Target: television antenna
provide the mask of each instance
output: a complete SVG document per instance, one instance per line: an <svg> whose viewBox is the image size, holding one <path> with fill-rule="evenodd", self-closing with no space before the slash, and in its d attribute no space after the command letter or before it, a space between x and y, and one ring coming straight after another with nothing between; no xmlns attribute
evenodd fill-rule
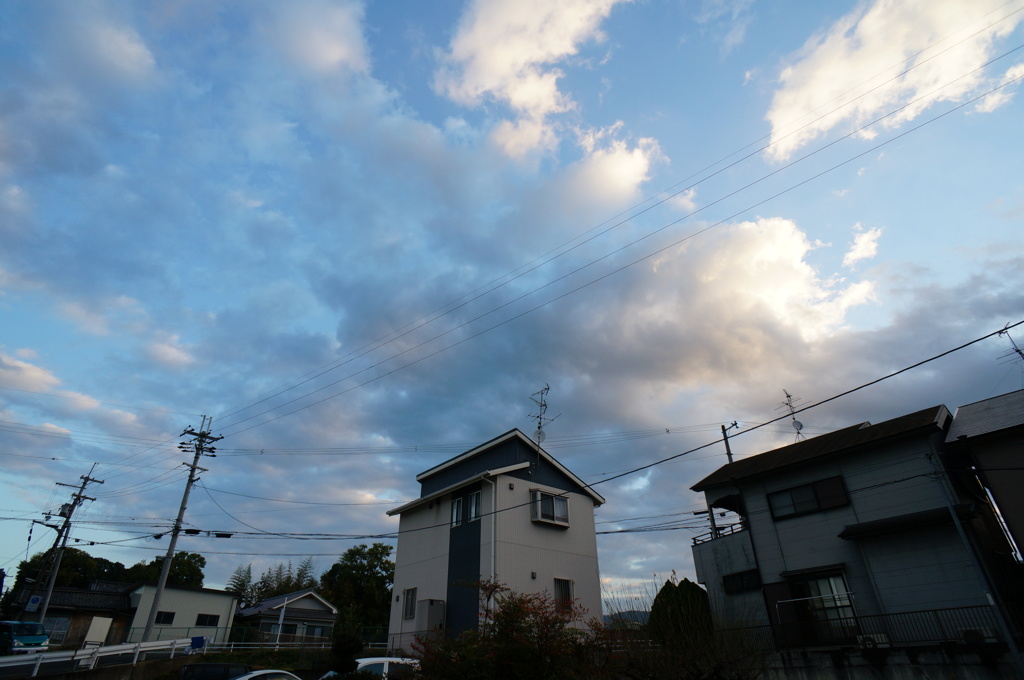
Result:
<svg viewBox="0 0 1024 680"><path fill-rule="evenodd" d="M785 389L783 389L786 399L775 408L778 410L786 409L789 413L792 419L792 426L796 432L795 443L807 438L801 433L804 426L802 422L796 419L795 415L796 411L796 406L802 399L792 395Z"/></svg>
<svg viewBox="0 0 1024 680"><path fill-rule="evenodd" d="M551 422L561 415L550 418L546 417L547 408L548 406L546 398L550 390L549 384L545 384L543 389L531 395L531 399L538 407L538 413L528 416L537 420L537 428L533 435L535 440L539 445L545 440L546 436L544 431L544 427L547 423Z"/></svg>

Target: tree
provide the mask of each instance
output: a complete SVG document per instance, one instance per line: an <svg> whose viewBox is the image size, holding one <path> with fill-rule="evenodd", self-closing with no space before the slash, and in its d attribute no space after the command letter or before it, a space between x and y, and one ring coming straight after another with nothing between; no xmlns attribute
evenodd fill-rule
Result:
<svg viewBox="0 0 1024 680"><path fill-rule="evenodd" d="M361 544L348 549L329 570L322 574L320 580L320 594L339 608L339 619L334 628L350 632L357 632L360 627L379 627L387 625L390 613L391 590L394 579L395 563L389 559L394 547L383 543L375 543L370 546Z"/></svg>
<svg viewBox="0 0 1024 680"><path fill-rule="evenodd" d="M654 680L744 680L758 677L764 669L761 648L741 631L716 631L707 594L700 586L686 579L679 580L674 576L666 581L652 601L645 634L638 639L631 639L628 634L623 637L629 677L648 678Z"/></svg>
<svg viewBox="0 0 1024 680"><path fill-rule="evenodd" d="M178 552L173 556L166 584L188 587L202 587L204 582L204 575L203 570L206 565L206 559L198 553ZM158 582L165 556L160 556L148 563L141 561L127 569L127 581L132 582Z"/></svg>
<svg viewBox="0 0 1024 680"><path fill-rule="evenodd" d="M421 677L425 680L444 680L458 678L466 680L517 680L524 677L542 680L602 679L614 677L608 663L603 629L595 619L582 626L586 611L578 605L568 607L544 594L524 594L515 592L496 582L487 581L480 583L480 595L483 612L480 628L462 633L458 638L449 638L441 634L417 640L413 647L421 655Z"/></svg>

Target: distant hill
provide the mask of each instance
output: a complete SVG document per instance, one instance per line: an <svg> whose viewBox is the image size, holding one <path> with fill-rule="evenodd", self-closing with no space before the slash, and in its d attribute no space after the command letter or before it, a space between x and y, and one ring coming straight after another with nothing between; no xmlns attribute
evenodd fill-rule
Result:
<svg viewBox="0 0 1024 680"><path fill-rule="evenodd" d="M604 615L603 619L605 626L613 628L616 627L636 627L646 625L650 612L642 610L627 610Z"/></svg>

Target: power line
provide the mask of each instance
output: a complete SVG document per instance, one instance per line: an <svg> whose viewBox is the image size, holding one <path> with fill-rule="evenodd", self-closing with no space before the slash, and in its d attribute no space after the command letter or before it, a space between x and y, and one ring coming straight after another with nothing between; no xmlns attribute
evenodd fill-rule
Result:
<svg viewBox="0 0 1024 680"><path fill-rule="evenodd" d="M567 291L427 354L379 374L362 382L245 428L234 430L231 434L244 432L312 407L369 384L456 347L593 285L722 225L775 199L878 150L1010 85L1024 79L1024 75L1006 81L898 134L769 196L697 231L615 268ZM1021 49L1024 45L1019 45L1004 54L910 102L741 187L594 260L443 332L339 379L293 399L227 425L225 429L236 426L300 401L420 348L453 332L463 328L575 274L692 217L698 213L726 200L807 159L851 137L860 134L872 126L892 116L974 72Z"/></svg>

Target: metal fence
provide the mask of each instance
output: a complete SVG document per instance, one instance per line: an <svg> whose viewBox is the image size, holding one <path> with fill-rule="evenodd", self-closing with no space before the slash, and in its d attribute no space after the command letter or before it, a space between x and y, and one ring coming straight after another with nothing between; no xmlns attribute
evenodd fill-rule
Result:
<svg viewBox="0 0 1024 680"><path fill-rule="evenodd" d="M994 609L990 605L958 608L925 610L877 615L845 617L826 620L809 620L749 628L722 630L719 634L737 636L760 648L829 647L843 646L878 647L932 645L954 642L961 643L989 643L1003 641Z"/></svg>

